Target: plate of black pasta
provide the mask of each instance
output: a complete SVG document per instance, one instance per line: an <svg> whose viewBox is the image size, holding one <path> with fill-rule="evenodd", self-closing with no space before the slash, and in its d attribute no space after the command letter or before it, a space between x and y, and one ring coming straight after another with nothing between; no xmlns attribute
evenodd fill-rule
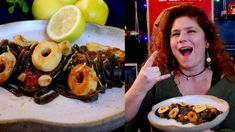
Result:
<svg viewBox="0 0 235 132"><path fill-rule="evenodd" d="M40 20L33 20L31 21L23 21L0 25L0 37L1 41L0 50L0 107L0 130L11 131L15 127L19 131L24 130L24 126L29 124L34 127L28 129L33 131L52 130L60 129L66 131L76 130L84 131L88 130L95 131L108 131L117 128L124 124L124 95L125 91L123 87L124 81L123 74L124 58L124 30L115 27L95 25L87 22L85 30L81 36L73 42L63 41L59 43L54 42L49 38L45 32L46 26L48 21ZM1 129L4 126L8 126L4 129Z"/></svg>
<svg viewBox="0 0 235 132"><path fill-rule="evenodd" d="M186 96L171 98L154 105L148 115L148 118L152 126L156 127L158 129L166 131L201 131L215 127L217 125L223 121L226 117L229 111L229 107L228 103L224 100L216 97L215 96L205 95L188 95L190 96Z"/></svg>

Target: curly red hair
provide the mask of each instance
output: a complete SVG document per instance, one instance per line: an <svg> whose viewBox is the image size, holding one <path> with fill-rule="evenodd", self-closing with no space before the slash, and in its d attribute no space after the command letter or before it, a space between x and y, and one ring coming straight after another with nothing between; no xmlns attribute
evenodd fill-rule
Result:
<svg viewBox="0 0 235 132"><path fill-rule="evenodd" d="M166 69L172 71L174 71L178 69L178 63L176 63L176 60L171 51L170 44L170 38L171 30L174 20L182 16L187 16L196 20L199 25L203 30L205 34L205 37L207 41L210 45L208 50L212 61L211 62L211 66L212 70L217 70L220 74L227 75L235 75L234 65L224 46L224 43L221 38L218 31L215 26L208 18L204 11L200 8L199 7L187 4L183 4L175 7L168 10L165 10L164 14L160 17L162 17L160 22L157 26L153 28L153 30L151 38L151 44L149 47L149 54L151 54L155 51L158 51L158 55L156 59L155 60L154 65L158 66L162 69Z"/></svg>

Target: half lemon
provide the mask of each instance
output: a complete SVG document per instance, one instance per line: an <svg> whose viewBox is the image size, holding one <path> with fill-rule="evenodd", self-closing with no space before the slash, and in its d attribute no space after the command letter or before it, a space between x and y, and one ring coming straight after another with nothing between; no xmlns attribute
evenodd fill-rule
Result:
<svg viewBox="0 0 235 132"><path fill-rule="evenodd" d="M55 41L60 42L64 40L72 41L78 38L83 32L85 28L86 23L85 20L82 15L81 11L74 5L68 5L66 6L65 6L60 9L54 14L53 15L49 21L47 27L47 33L50 38Z"/></svg>

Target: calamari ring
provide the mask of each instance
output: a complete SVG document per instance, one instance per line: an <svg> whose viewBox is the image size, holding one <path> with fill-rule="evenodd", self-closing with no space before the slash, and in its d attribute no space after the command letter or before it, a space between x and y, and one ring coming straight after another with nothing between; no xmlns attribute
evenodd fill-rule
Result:
<svg viewBox="0 0 235 132"><path fill-rule="evenodd" d="M16 63L16 59L14 55L10 52L5 52L1 54L0 57L0 84L3 84L10 76L13 70Z"/></svg>
<svg viewBox="0 0 235 132"><path fill-rule="evenodd" d="M58 45L55 43L51 41L45 41L40 43L35 47L35 48L32 54L32 62L36 69L41 70L39 71L49 72L55 69L58 65L59 64L62 57L62 53Z"/></svg>
<svg viewBox="0 0 235 132"><path fill-rule="evenodd" d="M190 111L187 115L190 122L192 123L196 123L198 118L197 119L197 115L194 111Z"/></svg>
<svg viewBox="0 0 235 132"><path fill-rule="evenodd" d="M173 118L172 119L176 117L177 116L179 112L179 108L177 107L173 108L168 114L169 118Z"/></svg>
<svg viewBox="0 0 235 132"><path fill-rule="evenodd" d="M84 64L79 64L74 67L73 67L68 76L68 85L73 94L77 95L78 96L84 95L88 95L95 92L96 90L98 81L96 73L93 69L89 67Z"/></svg>

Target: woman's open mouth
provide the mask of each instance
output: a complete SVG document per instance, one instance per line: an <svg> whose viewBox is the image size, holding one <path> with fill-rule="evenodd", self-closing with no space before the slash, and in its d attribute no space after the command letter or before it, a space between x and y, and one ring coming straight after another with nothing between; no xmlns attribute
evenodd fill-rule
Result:
<svg viewBox="0 0 235 132"><path fill-rule="evenodd" d="M179 49L179 52L184 56L188 56L192 53L193 49L192 47L183 47Z"/></svg>

